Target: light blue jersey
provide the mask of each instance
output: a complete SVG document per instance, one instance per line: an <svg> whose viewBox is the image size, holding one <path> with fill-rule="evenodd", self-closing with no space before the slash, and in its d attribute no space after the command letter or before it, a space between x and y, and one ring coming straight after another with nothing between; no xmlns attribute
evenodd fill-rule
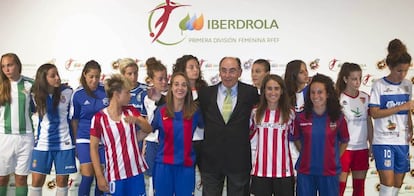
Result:
<svg viewBox="0 0 414 196"><path fill-rule="evenodd" d="M59 104L56 110L53 106L53 102L52 95L48 95L46 102L46 111L43 117L39 117L38 133L35 141L35 145L34 149L40 151L67 150L75 148L72 138L72 133L69 121L69 106L73 91L70 87L66 86L61 86L61 95Z"/></svg>

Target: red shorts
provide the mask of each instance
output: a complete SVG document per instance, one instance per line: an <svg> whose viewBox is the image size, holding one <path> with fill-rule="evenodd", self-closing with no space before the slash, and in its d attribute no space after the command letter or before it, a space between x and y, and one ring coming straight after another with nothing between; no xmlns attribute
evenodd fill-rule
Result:
<svg viewBox="0 0 414 196"><path fill-rule="evenodd" d="M341 160L342 172L359 171L368 170L369 166L369 160L368 149L364 149L362 150L345 150L345 151L341 157Z"/></svg>

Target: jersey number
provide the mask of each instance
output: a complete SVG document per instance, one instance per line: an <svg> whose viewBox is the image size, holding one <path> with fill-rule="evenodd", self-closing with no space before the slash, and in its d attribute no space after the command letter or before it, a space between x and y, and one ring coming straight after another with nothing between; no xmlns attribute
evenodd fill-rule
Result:
<svg viewBox="0 0 414 196"><path fill-rule="evenodd" d="M389 158L387 159L391 158L391 150L387 149L384 149L384 158Z"/></svg>

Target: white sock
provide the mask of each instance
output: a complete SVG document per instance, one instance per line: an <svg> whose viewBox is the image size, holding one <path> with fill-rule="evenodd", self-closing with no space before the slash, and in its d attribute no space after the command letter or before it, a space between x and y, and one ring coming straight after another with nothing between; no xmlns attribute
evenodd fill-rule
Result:
<svg viewBox="0 0 414 196"><path fill-rule="evenodd" d="M148 180L148 196L154 196L154 193L153 188L154 190L153 183L153 177L149 177Z"/></svg>
<svg viewBox="0 0 414 196"><path fill-rule="evenodd" d="M56 196L67 196L68 194L68 188L67 186L65 187L57 187L56 194Z"/></svg>
<svg viewBox="0 0 414 196"><path fill-rule="evenodd" d="M394 187L393 186L392 196L398 196L398 195L400 188Z"/></svg>
<svg viewBox="0 0 414 196"><path fill-rule="evenodd" d="M382 184L380 184L380 187L379 196L392 196L393 192L393 187L391 186L386 186Z"/></svg>
<svg viewBox="0 0 414 196"><path fill-rule="evenodd" d="M34 187L30 186L29 189L29 196L42 196L42 187Z"/></svg>

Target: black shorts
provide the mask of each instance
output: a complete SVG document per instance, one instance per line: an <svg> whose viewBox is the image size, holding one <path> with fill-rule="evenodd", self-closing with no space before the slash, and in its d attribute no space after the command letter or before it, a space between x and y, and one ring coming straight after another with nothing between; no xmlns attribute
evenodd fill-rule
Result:
<svg viewBox="0 0 414 196"><path fill-rule="evenodd" d="M251 194L252 194L256 196L272 196L273 193L276 196L292 196L294 195L294 191L295 179L292 175L292 177L278 178L274 178L262 177L252 176L251 179L252 179L251 184Z"/></svg>

